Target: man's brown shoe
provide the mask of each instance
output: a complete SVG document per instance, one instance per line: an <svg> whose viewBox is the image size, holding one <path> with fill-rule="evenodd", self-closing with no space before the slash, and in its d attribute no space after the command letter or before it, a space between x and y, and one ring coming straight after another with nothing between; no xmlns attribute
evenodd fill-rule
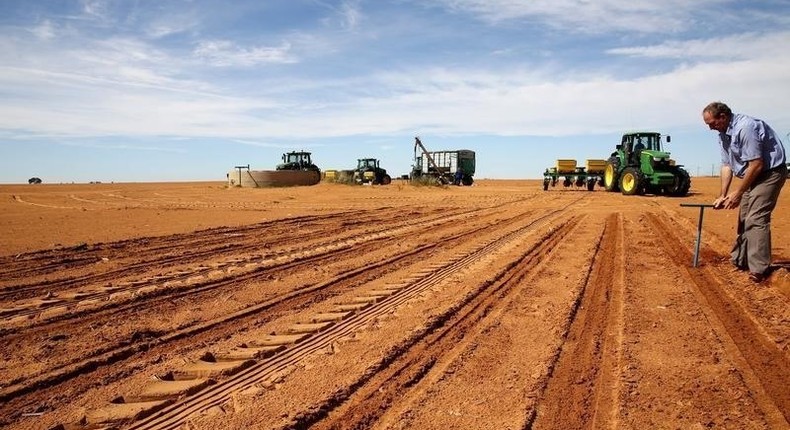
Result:
<svg viewBox="0 0 790 430"><path fill-rule="evenodd" d="M752 282L756 283L760 283L764 281L766 277L763 273L750 272L749 274L749 278Z"/></svg>

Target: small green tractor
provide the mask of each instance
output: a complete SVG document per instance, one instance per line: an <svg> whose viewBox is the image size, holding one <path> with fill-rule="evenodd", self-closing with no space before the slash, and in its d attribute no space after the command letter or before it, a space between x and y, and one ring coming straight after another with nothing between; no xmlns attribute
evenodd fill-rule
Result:
<svg viewBox="0 0 790 430"><path fill-rule="evenodd" d="M374 185L387 185L391 183L391 177L388 175L386 170L380 167L378 159L370 158L363 159L358 159L358 163L357 167L354 171L354 180L356 183L363 184L370 183Z"/></svg>
<svg viewBox="0 0 790 430"><path fill-rule="evenodd" d="M662 145L661 134L654 132L634 132L623 135L621 142L606 162L603 178L605 191L621 191L623 195L660 194L672 196L686 196L690 188L690 177L687 171L670 158L670 153L663 150ZM670 136L666 136L667 144L671 141Z"/></svg>
<svg viewBox="0 0 790 430"><path fill-rule="evenodd" d="M320 173L319 167L312 163L310 152L300 151L294 151L282 155L282 163L276 166L276 170L296 170L315 171Z"/></svg>

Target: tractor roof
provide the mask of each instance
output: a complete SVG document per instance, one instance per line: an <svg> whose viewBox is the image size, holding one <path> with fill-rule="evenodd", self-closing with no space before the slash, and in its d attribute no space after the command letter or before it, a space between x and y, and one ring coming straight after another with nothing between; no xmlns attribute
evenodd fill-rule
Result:
<svg viewBox="0 0 790 430"><path fill-rule="evenodd" d="M652 131L630 131L625 133L624 132L624 136L631 135L661 135L661 133Z"/></svg>

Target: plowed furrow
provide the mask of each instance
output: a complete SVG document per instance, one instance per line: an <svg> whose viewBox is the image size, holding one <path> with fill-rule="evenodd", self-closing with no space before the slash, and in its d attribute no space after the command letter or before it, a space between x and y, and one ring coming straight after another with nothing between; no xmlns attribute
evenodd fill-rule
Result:
<svg viewBox="0 0 790 430"><path fill-rule="evenodd" d="M341 291L356 278L379 276L397 267L417 262L425 251L439 245L432 243L362 267L355 269L322 283L285 294L219 319L195 324L166 335L153 334L145 339L139 339L130 344L126 342L116 345L106 345L98 351L86 351L83 361L53 366L50 373L25 378L23 382L4 387L0 394L0 401L9 401L34 391L50 390L67 381L134 356L139 361L140 357L134 355L142 353L155 357L157 351L175 349L179 341L188 344L196 335L205 332L206 342L228 336L230 332L222 328L228 326L256 326L266 321L262 313L274 315L287 310L301 307L315 300L316 293L320 291L324 299L331 297L335 291ZM106 310L96 314L82 315L80 325L90 326L92 320L104 318L117 318L125 313L139 310L141 303L134 302L121 307ZM481 226L473 227L443 238L442 246L452 247L459 243L464 243L491 226L483 221ZM500 221L499 226L520 225L532 215L528 212ZM210 283L203 286L207 289L231 287L239 282L238 277L216 283ZM321 262L314 260L302 260L288 269L298 271L300 267L307 267ZM144 306L154 308L157 300L168 302L174 299L172 295L146 301ZM351 248L346 252L349 257L367 252L364 248ZM343 254L334 253L321 258L344 259ZM12 405L16 410L23 410L23 402ZM182 293L194 300L196 291ZM245 275L254 278L262 273L254 273ZM370 243L368 247L380 247L378 243ZM47 331L57 331L57 327L47 327ZM31 336L26 332L19 335ZM252 319L249 323L244 319Z"/></svg>
<svg viewBox="0 0 790 430"><path fill-rule="evenodd" d="M277 253L277 243L293 235L293 226L298 224L300 233L309 238L342 238L362 234L359 230L349 230L343 221L339 227L336 219L348 215L344 213L331 217L326 216L324 221L334 220L335 224L324 225L311 219L287 219L284 226L270 223L259 224L253 229L248 228L232 233L233 237L229 238L228 228L197 232L198 240L189 235L176 235L165 247L155 244L134 249L118 244L109 244L114 248L119 248L118 254L109 255L93 252L91 256L80 255L78 261L90 263L93 267L87 269L101 271L63 278L46 279L32 284L9 284L0 291L0 301L18 300L48 293L56 293L63 290L80 288L92 284L114 281L149 272L154 268L160 272L166 269L230 255L241 255L266 249L270 253ZM29 270L22 269L12 270L3 281L10 282L16 279L24 280L42 273L34 273L36 267L30 268L28 263ZM384 231L408 224L404 219L392 218L391 225L382 225L380 220L375 225L375 231ZM45 272L66 269L76 259L72 256L67 260L44 266ZM95 264L107 258L121 267L107 270ZM433 214L410 221L416 223L428 221L437 216ZM362 223L360 229L366 232L372 231L370 226ZM322 246L321 241L309 244L314 247ZM375 214L387 218L386 214ZM376 220L375 215L370 220Z"/></svg>
<svg viewBox="0 0 790 430"><path fill-rule="evenodd" d="M222 280L194 285L184 288L164 288L165 285L183 284L193 278L206 278L217 271L217 265L201 265L196 269L183 270L183 276L178 271L156 276L110 283L108 288L97 286L90 290L82 288L78 295L68 298L46 296L26 302L15 302L14 308L4 310L0 316L0 333L4 336L15 331L14 324L24 323L24 328L87 315L93 318L102 308L116 308L119 304L112 301L112 297L124 297L135 300L135 306L144 300L165 296L169 299L200 293L227 286L229 282L239 283L267 274L272 270L283 271L296 268L308 263L318 264L329 258L333 260L347 253L360 253L360 246L368 246L409 231L418 231L430 226L434 229L444 228L453 222L469 214L461 213L450 216L432 217L427 219L394 223L390 226L362 232L344 232L340 234L325 233L320 237L330 237L318 243L312 243L270 252L265 255L232 259L232 263L224 264L221 273L236 270L242 273L231 277L222 276ZM237 255L244 247L235 246L234 251ZM91 304L78 311L84 302ZM246 268L251 265L258 268L251 270ZM107 273L106 277L112 277L113 273ZM137 297L141 291L145 297ZM156 266L161 268L161 263L157 262ZM139 266L147 267L148 263ZM91 279L95 282L101 279Z"/></svg>
<svg viewBox="0 0 790 430"><path fill-rule="evenodd" d="M319 224L323 221L330 221L348 216L349 212L342 212L325 215L292 217L239 227L222 227L200 230L194 232L157 237L150 237L90 245L86 245L0 257L0 275L7 280L20 279L50 273L67 267L71 268L94 263L104 257L119 259L132 255L135 259L156 258L164 254L176 252L187 246L198 247L226 242L229 234L236 237L254 233L271 228L282 228L282 234L292 233L293 226L306 227L312 224ZM79 258L74 257L75 253L79 253Z"/></svg>
<svg viewBox="0 0 790 430"><path fill-rule="evenodd" d="M272 317L313 302L315 294L319 291L331 297L332 291L325 290L346 288L349 283L353 283L357 277L366 277L379 270L386 272L386 268L403 261L416 259L432 246L424 246L366 267L353 270L325 282L286 294L226 316L214 320L202 322L167 334L150 333L146 338L114 345L105 345L101 350L88 352L83 360L52 366L50 372L30 377L9 386L4 386L0 392L0 402L4 403L0 411L5 416L17 419L21 412L50 396L49 392L55 390L60 385L103 369L100 375L91 379L99 378L108 383L123 377L125 372L118 369L107 371L107 367L118 366L125 360L134 358L136 367L145 362L154 361L164 352L181 351L197 342L208 343L230 336L239 330L239 327L256 327L269 321ZM82 382L76 381L82 388L71 387L72 396L90 388L91 380ZM35 394L35 399L27 399L25 395Z"/></svg>
<svg viewBox="0 0 790 430"><path fill-rule="evenodd" d="M595 428L596 420L605 423L610 422L611 410L616 407L617 397L613 393L616 388L614 373L618 367L616 361L620 347L617 335L622 329L621 303L623 298L623 286L622 279L624 255L622 234L622 218L617 215L609 215L602 238L596 250L592 266L587 276L584 286L571 311L571 317L559 355L551 370L547 386L539 401L536 414L532 411L524 428L546 429Z"/></svg>
<svg viewBox="0 0 790 430"><path fill-rule="evenodd" d="M664 251L678 266L686 267L694 288L704 300L703 304L716 319L737 348L735 360L746 364L746 368L740 369L757 400L768 416L779 429L787 426L790 421L790 391L787 386L790 379L790 362L786 358L785 353L779 349L774 341L766 336L764 331L727 291L726 282L715 272L709 268L695 269L689 267L692 256L692 252L686 240L679 237L677 231L653 213L648 213L647 217L656 232ZM749 384L749 374L754 374L759 384ZM772 410L778 410L782 417L772 417Z"/></svg>
<svg viewBox="0 0 790 430"><path fill-rule="evenodd" d="M558 246L582 220L578 218L573 218L550 232L534 247L500 271L490 282L480 286L460 302L432 320L424 331L394 348L393 352L354 385L337 394L315 412L302 414L295 422L284 428L295 429L308 427L318 429L357 429L370 428L391 406L395 404L417 385L440 362L452 361L457 356L453 352L478 325L498 308L502 307L508 295L541 264L549 259Z"/></svg>
<svg viewBox="0 0 790 430"><path fill-rule="evenodd" d="M533 228L540 220L536 220L481 247L437 270L382 304L364 311L324 332L318 333L306 341L227 380L173 405L131 427L137 429L167 429L179 427L187 417L194 413L222 403L233 393L269 377L301 360L305 355L324 348L357 328L367 325L372 318L390 311L388 307L396 306L424 290L440 283L464 267L470 265ZM408 387L430 364L425 361L430 355L453 347L459 338L483 316L489 312L492 305L496 303L503 289L510 285L507 281L528 272L545 257L579 221L575 218L547 234L536 248L530 251L521 259L511 264L509 268L522 267L509 274L499 274L499 280L479 287L476 292L465 297L462 303L432 321L424 332L418 334L405 344L395 347L391 356L386 358L375 372L368 372L350 391L357 391L363 386L371 386L367 380L372 374L381 384L390 381L397 386ZM323 417L321 416L304 416L297 427L301 428L311 424ZM361 423L368 422L370 410L362 414L363 418L351 418ZM329 407L335 407L340 401L336 398ZM386 391L375 388L368 391L377 392ZM378 405L383 403L372 402L367 406ZM540 219L555 215L554 211ZM356 406L367 401L353 402ZM405 372L402 368L409 368L412 372Z"/></svg>

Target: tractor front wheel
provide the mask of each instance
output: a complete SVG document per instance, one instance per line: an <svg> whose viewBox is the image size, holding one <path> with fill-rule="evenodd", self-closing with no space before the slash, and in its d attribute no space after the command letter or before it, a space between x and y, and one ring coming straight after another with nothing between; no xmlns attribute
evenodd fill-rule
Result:
<svg viewBox="0 0 790 430"><path fill-rule="evenodd" d="M615 157L611 157L607 162L605 167L603 180L604 182L604 187L606 191L618 191L618 182L619 160Z"/></svg>
<svg viewBox="0 0 790 430"><path fill-rule="evenodd" d="M690 182L691 184L690 176L686 170L679 167L674 173L674 181L672 185L668 187L667 191L670 196L681 197L686 196L690 188Z"/></svg>
<svg viewBox="0 0 790 430"><path fill-rule="evenodd" d="M620 178L620 188L623 195L635 195L643 193L642 180L642 173L638 170L632 167L625 168Z"/></svg>

